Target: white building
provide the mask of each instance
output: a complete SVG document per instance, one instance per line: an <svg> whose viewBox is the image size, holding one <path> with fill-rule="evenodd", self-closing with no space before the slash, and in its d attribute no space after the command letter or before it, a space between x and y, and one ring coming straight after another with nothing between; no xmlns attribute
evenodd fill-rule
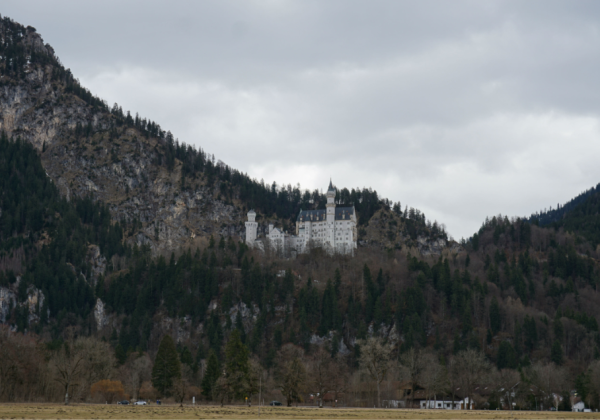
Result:
<svg viewBox="0 0 600 420"><path fill-rule="evenodd" d="M420 401L420 409L439 409L454 410L473 409L474 402L468 398L464 398L466 399L453 401L451 400L436 400L432 399Z"/></svg>
<svg viewBox="0 0 600 420"><path fill-rule="evenodd" d="M326 196L327 200L326 209L310 210L301 210L296 220L296 236L286 233L270 224L267 236L271 248L286 254L291 251L302 253L306 252L313 247L322 247L329 253L352 254L357 247L357 215L354 207L336 207L335 198L337 192L330 181ZM248 222L246 222L246 243L250 246L260 246L257 242L257 229L258 225L255 221L256 214L252 209L248 214Z"/></svg>

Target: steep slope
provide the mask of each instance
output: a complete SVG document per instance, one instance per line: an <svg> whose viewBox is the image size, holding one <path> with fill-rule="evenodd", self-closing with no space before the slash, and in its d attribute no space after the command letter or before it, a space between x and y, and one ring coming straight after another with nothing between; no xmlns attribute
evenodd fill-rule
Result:
<svg viewBox="0 0 600 420"><path fill-rule="evenodd" d="M154 249L168 249L175 248L188 242L193 233L216 233L224 222L231 227L240 217L235 207L213 198L215 189L199 182L184 191L180 189L182 164L172 161L169 168L157 164L163 157L165 144L173 140L169 133L165 133L154 123L144 121L144 130L133 128L135 121L116 107L112 114L106 105L81 87L70 71L63 68L51 47L45 44L32 27L26 28L5 18L0 21L1 44L0 127L9 137L20 137L34 145L42 154L45 169L66 197L91 195L108 204L115 219L135 220L140 224L134 235L138 243L148 243Z"/></svg>
<svg viewBox="0 0 600 420"><path fill-rule="evenodd" d="M565 204L556 209L536 214L531 216L531 220L535 223L541 225L550 225L557 229L562 228L567 231L581 236L588 240L594 246L600 245L600 191L598 186L591 188Z"/></svg>
<svg viewBox="0 0 600 420"><path fill-rule="evenodd" d="M580 194L566 203L564 204L558 204L556 208L544 210L531 215L530 220L535 222L541 226L545 226L554 223L560 223L565 217L569 213L593 196L597 194L599 186L597 186L589 189Z"/></svg>
<svg viewBox="0 0 600 420"><path fill-rule="evenodd" d="M325 196L317 191L311 192L289 186L265 185L222 163L209 154L176 141L171 133L164 130L156 123L125 112L116 104L111 107L82 87L69 70L64 68L50 46L44 43L34 28L22 26L5 17L0 22L0 128L10 139L19 137L34 145L42 154L42 162L48 174L66 198L90 196L109 205L114 220L130 223L134 228L125 232L127 242L149 246L155 255L205 243L210 235L218 235L243 237L245 214L251 207L257 210L263 233L269 220L273 220L290 230L300 209L324 207ZM366 225L372 216L383 207L391 207L391 203L380 198L375 190L343 188L338 191L338 203L355 205L362 225ZM426 227L425 217L419 214L406 227L426 240L432 230Z"/></svg>

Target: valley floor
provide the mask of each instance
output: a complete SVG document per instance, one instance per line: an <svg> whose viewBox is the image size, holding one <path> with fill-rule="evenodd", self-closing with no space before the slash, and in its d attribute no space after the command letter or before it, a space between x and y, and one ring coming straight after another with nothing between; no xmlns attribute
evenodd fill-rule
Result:
<svg viewBox="0 0 600 420"><path fill-rule="evenodd" d="M147 406L143 407L93 404L76 404L68 406L56 404L0 404L0 419L7 419L258 419L258 408L237 406L187 406L181 407L177 405L165 406ZM334 408L292 407L261 407L260 418L269 419L414 419L422 420L451 419L473 420L478 419L517 419L521 420L546 419L571 419L598 418L598 413L551 412L519 411L512 412L504 411L469 411L419 410L390 409Z"/></svg>

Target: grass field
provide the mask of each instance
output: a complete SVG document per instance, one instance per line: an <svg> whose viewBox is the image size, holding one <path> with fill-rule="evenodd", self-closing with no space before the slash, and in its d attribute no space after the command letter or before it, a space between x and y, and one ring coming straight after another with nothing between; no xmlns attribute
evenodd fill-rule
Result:
<svg viewBox="0 0 600 420"><path fill-rule="evenodd" d="M76 404L68 406L54 404L0 404L0 419L7 419L259 419L257 407L226 406L222 408L218 406L159 406L131 406ZM383 409L337 408L313 408L261 407L260 419L416 419L421 420L434 419L462 419L466 420L485 419L588 419L599 418L599 413L547 412L523 411L462 411Z"/></svg>

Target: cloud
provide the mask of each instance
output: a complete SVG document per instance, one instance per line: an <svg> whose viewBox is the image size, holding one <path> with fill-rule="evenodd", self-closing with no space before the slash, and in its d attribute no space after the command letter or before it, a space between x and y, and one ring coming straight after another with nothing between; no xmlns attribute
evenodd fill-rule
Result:
<svg viewBox="0 0 600 420"><path fill-rule="evenodd" d="M456 238L471 236L488 214L524 215L569 199L600 180L597 162L599 141L597 93L600 87L595 73L600 57L599 3L595 2L437 1L407 2L379 1L366 3L346 1L150 2L105 3L33 2L39 7L24 7L21 2L9 1L5 13L23 23L35 26L64 62L95 94L161 124L182 141L196 145L256 179L311 188L325 188L330 176L341 187L372 187L386 197L423 210L428 217L444 223Z"/></svg>

